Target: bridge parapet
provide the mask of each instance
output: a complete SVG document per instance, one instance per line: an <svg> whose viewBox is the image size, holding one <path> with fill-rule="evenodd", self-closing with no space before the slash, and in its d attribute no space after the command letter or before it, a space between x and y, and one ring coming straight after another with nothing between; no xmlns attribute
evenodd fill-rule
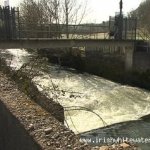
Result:
<svg viewBox="0 0 150 150"><path fill-rule="evenodd" d="M134 41L130 40L107 40L89 39L17 39L13 40L0 40L0 48L2 49L25 48L63 48L80 47L89 47L93 48L98 47L122 47L129 47L133 48L134 46Z"/></svg>

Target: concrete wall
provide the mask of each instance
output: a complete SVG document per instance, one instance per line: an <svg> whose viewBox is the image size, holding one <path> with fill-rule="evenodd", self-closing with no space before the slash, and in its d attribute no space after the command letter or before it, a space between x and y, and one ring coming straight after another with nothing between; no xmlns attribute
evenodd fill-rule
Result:
<svg viewBox="0 0 150 150"><path fill-rule="evenodd" d="M0 150L41 150L41 147L33 140L31 136L29 136L29 135L25 129L20 123L11 113L1 101L0 99Z"/></svg>
<svg viewBox="0 0 150 150"><path fill-rule="evenodd" d="M150 70L150 52L144 51L143 52L141 51L139 52L134 52L133 57L133 70L137 70L141 72L142 71Z"/></svg>
<svg viewBox="0 0 150 150"><path fill-rule="evenodd" d="M103 39L38 39L30 38L32 39L28 39L10 40L0 40L0 48L2 49L25 48L29 48L33 49L40 48L59 48L82 47L90 47L88 46L95 48L95 47L104 46L121 46L122 48L122 44L124 46L132 46L134 45L134 41L130 40L123 40Z"/></svg>
<svg viewBox="0 0 150 150"><path fill-rule="evenodd" d="M56 100L50 99L40 92L36 86L32 82L30 78L29 78L24 74L23 76L23 74L19 76L15 75L15 81L18 82L18 86L20 87L20 91L21 90L26 94L38 104L41 106L57 119L59 121L63 123L64 123L64 108L57 102L54 101Z"/></svg>
<svg viewBox="0 0 150 150"><path fill-rule="evenodd" d="M134 47L117 47L119 46L110 47L106 46L108 47L103 47L95 49L89 48L86 49L86 70L89 69L95 68L98 71L105 74L105 72L108 73L110 72L112 74L113 72L120 73L132 70L133 60L133 55Z"/></svg>
<svg viewBox="0 0 150 150"><path fill-rule="evenodd" d="M75 54L73 50L73 49L68 50L68 53L67 51L61 55L58 56L56 52L54 50L52 54L49 49L49 52L48 50L44 51L44 49L39 51L40 54L49 58L50 62L57 63L60 61L60 66L61 65L75 68L78 70L91 73L105 77L109 77L112 76L116 78L117 78L123 74L132 70L133 64L133 56L134 46L124 46L126 45L120 46L116 46L104 45L106 46L94 47L96 48L90 47L85 47L85 51L83 50L82 50L79 52L79 48L74 50L79 53ZM44 53L42 52L43 50L44 52ZM82 53L85 52L85 54Z"/></svg>

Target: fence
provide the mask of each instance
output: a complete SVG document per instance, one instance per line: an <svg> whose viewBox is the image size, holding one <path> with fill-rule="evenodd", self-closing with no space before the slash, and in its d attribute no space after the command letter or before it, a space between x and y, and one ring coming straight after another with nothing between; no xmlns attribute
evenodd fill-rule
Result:
<svg viewBox="0 0 150 150"><path fill-rule="evenodd" d="M77 39L111 39L109 38L118 39L130 39L135 40L136 38L136 18L129 18L117 15L114 17L110 17L109 21L105 23L101 24L86 24L74 25L56 24L40 23L32 21L32 23L24 20L20 15L19 12L19 8L1 7L0 8L0 39L14 39L35 38L53 38L57 39L61 38L66 39L66 38Z"/></svg>
<svg viewBox="0 0 150 150"><path fill-rule="evenodd" d="M71 39L89 38L94 39L102 39L106 38L106 34L107 35L109 31L108 26L92 25L88 25L84 24L80 25L68 25L66 28L66 25L62 24L39 24L33 25L35 24L29 24L27 25L23 23L20 23L20 38L59 38L57 39L61 38L65 39L68 37Z"/></svg>
<svg viewBox="0 0 150 150"><path fill-rule="evenodd" d="M112 33L112 34L114 38L114 39L118 39L127 40L127 39L134 40L136 39L137 21L137 19L132 17L124 17L122 14L121 16L118 14L117 13L115 17L110 17L109 21L109 25L110 33Z"/></svg>
<svg viewBox="0 0 150 150"><path fill-rule="evenodd" d="M18 34L18 21L17 23L19 15L19 10L14 9L16 8L4 7L0 7L0 39L8 39L17 38Z"/></svg>

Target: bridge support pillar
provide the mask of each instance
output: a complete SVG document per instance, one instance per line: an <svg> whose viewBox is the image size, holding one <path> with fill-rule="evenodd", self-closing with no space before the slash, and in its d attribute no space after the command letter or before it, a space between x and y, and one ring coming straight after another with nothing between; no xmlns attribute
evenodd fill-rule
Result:
<svg viewBox="0 0 150 150"><path fill-rule="evenodd" d="M125 49L125 70L128 71L132 71L133 63L133 57L134 47L127 47L123 48Z"/></svg>

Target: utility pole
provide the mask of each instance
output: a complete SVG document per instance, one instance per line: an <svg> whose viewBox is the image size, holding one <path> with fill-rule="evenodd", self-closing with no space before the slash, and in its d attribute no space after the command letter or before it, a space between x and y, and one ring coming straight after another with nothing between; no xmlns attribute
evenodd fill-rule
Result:
<svg viewBox="0 0 150 150"><path fill-rule="evenodd" d="M118 26L119 34L119 39L122 39L123 37L123 10L122 12L123 6L123 0L120 0L120 4L119 2L120 8L119 21L119 28Z"/></svg>
<svg viewBox="0 0 150 150"><path fill-rule="evenodd" d="M120 15L122 15L123 3L123 2L124 1L120 0Z"/></svg>
<svg viewBox="0 0 150 150"><path fill-rule="evenodd" d="M69 5L69 1L67 0L65 0L65 15L66 19L65 17L66 21L66 36L68 40L69 37L69 7L68 9Z"/></svg>

